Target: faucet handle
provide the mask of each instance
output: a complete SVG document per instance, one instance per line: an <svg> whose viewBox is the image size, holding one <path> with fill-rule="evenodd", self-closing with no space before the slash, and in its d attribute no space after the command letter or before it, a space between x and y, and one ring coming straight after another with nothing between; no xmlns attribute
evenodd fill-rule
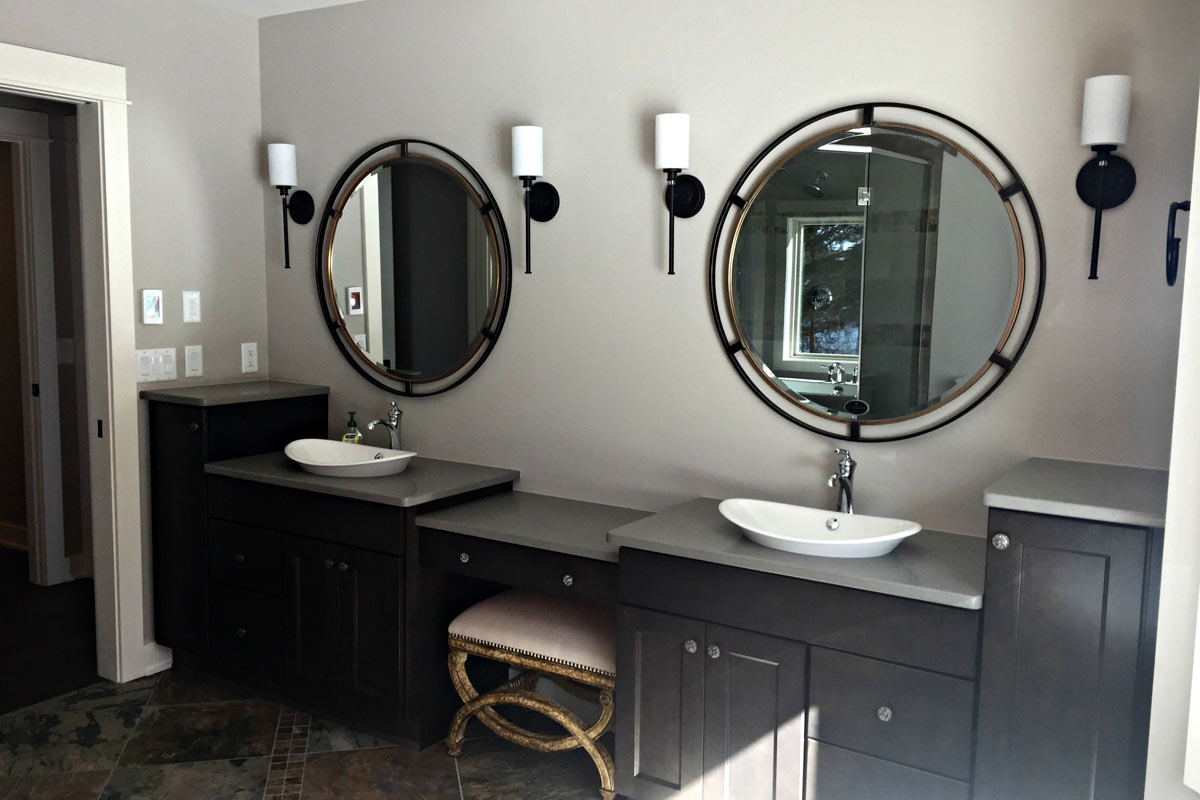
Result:
<svg viewBox="0 0 1200 800"><path fill-rule="evenodd" d="M398 424L399 420L403 413L396 402L392 400L388 413L388 421L393 425Z"/></svg>
<svg viewBox="0 0 1200 800"><path fill-rule="evenodd" d="M835 473L830 475L826 482L827 487L834 488L841 476L837 473Z"/></svg>

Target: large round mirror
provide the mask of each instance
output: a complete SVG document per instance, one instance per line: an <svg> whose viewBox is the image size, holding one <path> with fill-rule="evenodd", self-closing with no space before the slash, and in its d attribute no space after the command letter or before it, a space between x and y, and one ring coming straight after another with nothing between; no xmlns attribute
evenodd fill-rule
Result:
<svg viewBox="0 0 1200 800"><path fill-rule="evenodd" d="M915 435L946 423L982 400L1013 366L1031 332L1041 300L1043 249L1040 225L1026 188L1006 159L975 132L939 113L908 106L876 104L835 110L795 127L757 156L734 189L719 222L712 253L713 311L728 354L752 388L778 411L799 424L837 438L887 440Z"/></svg>
<svg viewBox="0 0 1200 800"><path fill-rule="evenodd" d="M480 176L457 155L439 146L418 140L396 140L371 149L352 164L331 193L318 237L318 285L333 337L358 371L378 386L400 394L419 395L438 393L461 383L478 368L498 338L506 314L511 281L509 244L498 206Z"/></svg>

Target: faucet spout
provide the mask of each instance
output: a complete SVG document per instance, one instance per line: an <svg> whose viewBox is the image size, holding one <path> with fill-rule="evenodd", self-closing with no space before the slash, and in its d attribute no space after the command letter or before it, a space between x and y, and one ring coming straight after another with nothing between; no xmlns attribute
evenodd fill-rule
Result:
<svg viewBox="0 0 1200 800"><path fill-rule="evenodd" d="M377 425L383 425L388 431L390 449L397 450L401 450L401 424L402 412L395 401L393 401L387 414L386 418L376 419L368 423L367 430L374 430Z"/></svg>
<svg viewBox="0 0 1200 800"><path fill-rule="evenodd" d="M839 447L834 453L839 456L838 470L827 479L827 487L837 489L837 511L841 513L853 514L853 481L854 473L857 463L853 460L849 451Z"/></svg>

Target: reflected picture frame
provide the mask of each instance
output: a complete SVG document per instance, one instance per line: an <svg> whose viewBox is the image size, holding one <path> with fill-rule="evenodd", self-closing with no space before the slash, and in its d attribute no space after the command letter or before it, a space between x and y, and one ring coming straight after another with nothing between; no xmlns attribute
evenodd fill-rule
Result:
<svg viewBox="0 0 1200 800"><path fill-rule="evenodd" d="M348 286L346 289L346 300L347 314L351 316L364 314L363 291L361 286Z"/></svg>

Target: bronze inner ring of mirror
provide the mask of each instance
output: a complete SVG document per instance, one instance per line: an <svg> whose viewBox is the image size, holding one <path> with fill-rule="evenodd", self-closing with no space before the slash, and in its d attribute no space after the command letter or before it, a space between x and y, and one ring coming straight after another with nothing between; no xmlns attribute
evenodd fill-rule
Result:
<svg viewBox="0 0 1200 800"><path fill-rule="evenodd" d="M434 143L417 139L402 139L385 142L363 153L343 174L331 192L322 217L317 239L317 275L318 293L329 330L343 355L362 376L380 388L400 395L423 396L441 393L461 384L480 367L497 340L507 314L511 289L511 252L507 233L498 204L480 175L456 153ZM465 190L480 212L495 262L489 294L488 310L481 329L462 358L450 368L434 376L417 376L402 370L391 370L377 363L354 343L339 303L333 273L333 249L337 228L347 204L362 181L381 167L398 161L420 161L455 179ZM443 158L411 150L414 146L439 151ZM479 189L468 180L464 171L473 178ZM400 151L382 156L377 154L389 150ZM461 172L451 161L461 164Z"/></svg>
<svg viewBox="0 0 1200 800"><path fill-rule="evenodd" d="M1038 316L1044 294L1045 252L1040 219L1024 184L1009 161L991 143L968 126L944 114L919 106L897 103L872 103L841 107L807 119L785 132L760 152L741 175L726 202L713 236L710 257L710 304L715 324L727 355L747 385L774 410L795 423L835 439L861 440L861 426L883 426L909 421L929 414L960 399L993 367L1004 369L999 379L957 413L924 429L895 435L882 434L869 437L869 441L892 441L918 435L945 425L978 405L1004 378L1026 346ZM761 356L757 354L734 305L735 263L742 229L756 200L774 176L798 155L818 144L865 126L916 133L933 140L966 157L998 193L1013 231L1017 273L1012 307L993 353L994 359L985 359L978 369L946 395L927 406L900 416L863 420L846 417L825 408L821 402L787 390L766 369ZM930 114L963 130L987 147L1014 179L1006 188L977 156L946 135L912 123L877 119L876 109L889 107ZM1012 199L1023 194L1037 239L1039 277L1036 296L1024 335L1011 359L998 357L1009 344L1026 298L1027 282L1026 245ZM805 129L828 118L856 111L863 113L860 120L830 127L787 149L756 183L746 199L737 193L757 168L783 144ZM776 405L746 373L737 354L742 351L753 370L790 407L825 420L847 424L846 434L812 426ZM727 341L718 307L717 286L718 256L726 217L736 208L736 218L724 261L723 308L734 329L734 341Z"/></svg>

